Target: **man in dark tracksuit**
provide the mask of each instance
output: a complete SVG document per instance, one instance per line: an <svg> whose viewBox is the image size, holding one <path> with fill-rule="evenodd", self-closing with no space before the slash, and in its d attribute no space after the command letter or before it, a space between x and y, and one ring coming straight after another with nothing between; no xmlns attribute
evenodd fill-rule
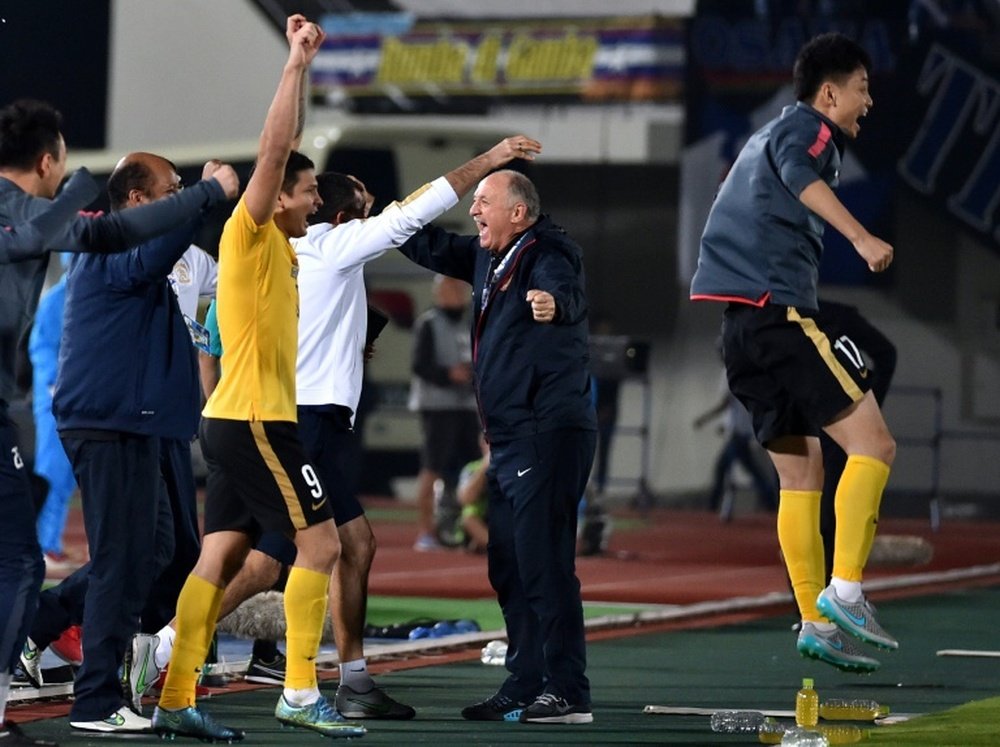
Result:
<svg viewBox="0 0 1000 747"><path fill-rule="evenodd" d="M530 180L515 171L499 171L481 180L470 211L479 229L479 236L459 236L428 226L400 248L406 256L431 270L470 282L474 290L473 353L474 377L481 415L492 450L488 475L490 532L488 551L489 576L505 618L509 643L506 665L510 674L496 694L462 711L469 720L518 720L528 723L584 723L592 721L579 581L575 574L576 511L592 466L596 439L596 422L588 367L587 309L581 251L563 230L541 215L538 195Z"/></svg>
<svg viewBox="0 0 1000 747"><path fill-rule="evenodd" d="M35 515L28 474L18 449L16 430L6 411L14 390L14 348L35 313L44 281L50 251L118 252L165 231L192 216L216 199L208 187L195 189L159 204L138 209L127 215L106 215L95 218L72 215L96 196L97 187L86 173L73 177L56 203L51 202L66 171L66 147L60 131L61 115L45 103L21 100L0 110L0 225L18 229L0 240L0 452L5 455L0 463L0 632L0 737L7 743L31 743L13 725L2 721L10 673L18 658L37 606L37 596L45 570L34 527ZM23 223L34 222L35 228L23 231Z"/></svg>
<svg viewBox="0 0 1000 747"><path fill-rule="evenodd" d="M198 224L190 220L175 230L118 255L75 257L69 266L60 368L52 404L59 432L80 487L91 562L63 584L86 587L82 614L84 663L76 676L70 722L75 729L115 733L147 730L150 722L124 707L117 673L154 579L173 555L173 532L170 505L160 467L161 439L191 440L197 427L200 398L196 356L186 324L167 277L190 244ZM150 154L134 154L117 167L110 181L129 180L129 190L115 190L129 200L131 191L148 193L152 201L180 190L180 180L171 162ZM212 179L201 183L222 198L224 189ZM205 168L205 177L223 166L215 162ZM117 212L126 206L120 200L112 205Z"/></svg>

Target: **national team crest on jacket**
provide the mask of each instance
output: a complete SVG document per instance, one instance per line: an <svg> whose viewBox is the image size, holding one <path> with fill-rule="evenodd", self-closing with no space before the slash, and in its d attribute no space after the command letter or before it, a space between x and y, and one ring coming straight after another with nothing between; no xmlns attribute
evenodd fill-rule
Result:
<svg viewBox="0 0 1000 747"><path fill-rule="evenodd" d="M190 269L185 261L183 259L175 263L172 274L176 280L177 283L185 285L189 284L192 282Z"/></svg>

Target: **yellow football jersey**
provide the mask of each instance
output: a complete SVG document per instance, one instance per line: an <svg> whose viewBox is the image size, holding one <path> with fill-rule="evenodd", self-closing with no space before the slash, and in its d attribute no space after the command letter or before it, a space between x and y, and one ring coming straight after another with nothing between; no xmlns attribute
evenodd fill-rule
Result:
<svg viewBox="0 0 1000 747"><path fill-rule="evenodd" d="M297 259L289 241L272 220L262 226L256 226L241 198L224 228L220 242L217 296L217 315L223 351L221 362L223 376L202 412L207 417L250 421L261 420L296 421L296 389L295 385L298 323Z"/></svg>

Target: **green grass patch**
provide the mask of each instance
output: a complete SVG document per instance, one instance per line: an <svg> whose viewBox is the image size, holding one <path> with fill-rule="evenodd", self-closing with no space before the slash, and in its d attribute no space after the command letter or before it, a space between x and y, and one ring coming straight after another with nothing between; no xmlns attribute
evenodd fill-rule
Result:
<svg viewBox="0 0 1000 747"><path fill-rule="evenodd" d="M1000 696L984 700L975 701L938 713L929 714L903 723L876 728L871 731L867 743L907 747L921 745L932 747L971 747L977 745L987 745L994 747L1000 743Z"/></svg>
<svg viewBox="0 0 1000 747"><path fill-rule="evenodd" d="M373 596L369 598L367 620L368 625L383 626L429 618L435 620L469 619L477 622L482 630L495 630L504 628L504 621L498 604L495 599L448 599L419 597ZM628 606L590 605L584 604L584 617L588 619L613 614L623 614L635 612L636 608Z"/></svg>

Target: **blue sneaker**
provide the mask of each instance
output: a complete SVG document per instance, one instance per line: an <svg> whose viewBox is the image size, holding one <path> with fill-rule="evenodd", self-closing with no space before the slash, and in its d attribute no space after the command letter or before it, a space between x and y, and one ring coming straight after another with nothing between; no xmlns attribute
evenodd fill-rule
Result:
<svg viewBox="0 0 1000 747"><path fill-rule="evenodd" d="M284 725L309 729L328 737L363 737L367 730L364 726L348 722L333 708L325 697L321 697L313 703L306 706L297 707L290 705L282 694L275 708L275 718Z"/></svg>
<svg viewBox="0 0 1000 747"><path fill-rule="evenodd" d="M880 664L876 659L866 656L851 639L845 636L839 628L835 628L828 632L819 630L812 622L803 622L797 640L797 650L802 656L823 661L843 671L862 673L869 673L878 669Z"/></svg>
<svg viewBox="0 0 1000 747"><path fill-rule="evenodd" d="M896 650L899 646L898 641L884 630L877 621L875 616L876 610L863 596L858 602L850 603L840 598L832 584L820 593L816 603L818 611L846 632L865 642L886 650Z"/></svg>
<svg viewBox="0 0 1000 747"><path fill-rule="evenodd" d="M496 693L485 700L463 708L460 715L467 720L482 721L500 721L517 722L528 703L514 700L500 693Z"/></svg>
<svg viewBox="0 0 1000 747"><path fill-rule="evenodd" d="M168 710L155 707L152 719L152 731L162 738L172 738L176 736L191 737L210 742L235 742L243 740L245 736L244 731L224 726L218 723L207 713L196 707L191 706L178 710Z"/></svg>

